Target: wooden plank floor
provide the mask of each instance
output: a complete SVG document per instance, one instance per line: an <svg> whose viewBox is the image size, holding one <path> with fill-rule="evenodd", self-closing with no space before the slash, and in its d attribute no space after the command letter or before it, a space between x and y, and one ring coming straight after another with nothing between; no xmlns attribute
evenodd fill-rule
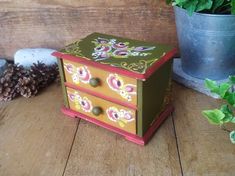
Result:
<svg viewBox="0 0 235 176"><path fill-rule="evenodd" d="M0 176L56 176L99 175L104 176L109 175L122 176L143 175L143 176L170 175L235 175L235 147L230 142L226 133L216 127L209 125L207 121L201 116L201 110L204 109L218 107L219 102L174 83L174 102L176 109L172 116L167 119L154 136L148 145L144 147L131 143L119 136L106 130L89 123L76 119L66 118L60 113L59 109L62 103L62 96L60 86L53 85L47 89L38 96L30 99L19 98L11 102L0 104Z"/></svg>

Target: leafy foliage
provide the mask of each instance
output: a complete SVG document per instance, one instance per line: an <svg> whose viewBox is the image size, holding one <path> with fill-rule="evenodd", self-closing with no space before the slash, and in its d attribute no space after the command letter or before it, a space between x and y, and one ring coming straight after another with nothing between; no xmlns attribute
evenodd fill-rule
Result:
<svg viewBox="0 0 235 176"><path fill-rule="evenodd" d="M207 13L216 14L235 14L235 0L166 0L167 5L168 4L172 4L173 6L177 6L187 10L190 15L192 15L194 11L195 12Z"/></svg>
<svg viewBox="0 0 235 176"><path fill-rule="evenodd" d="M210 88L210 91L217 94L222 98L224 98L228 90L231 86L231 84L227 83L223 83L220 85L216 85L218 84L214 81L207 79L206 78L205 85L209 90Z"/></svg>
<svg viewBox="0 0 235 176"><path fill-rule="evenodd" d="M230 139L233 144L235 144L235 131L231 131L230 134Z"/></svg>
<svg viewBox="0 0 235 176"><path fill-rule="evenodd" d="M235 76L230 76L228 82L219 84L215 81L208 79L205 80L205 85L211 92L216 94L220 96L220 98L225 100L227 103L228 104L223 104L220 109L206 110L205 110L201 113L207 118L210 123L216 125L220 125L225 131L229 131L230 133L230 139L233 144L235 144L235 131L231 131L231 133L229 130L225 129L225 124L228 123L235 123L235 117L233 111L233 110L235 107L235 89L234 91L235 83Z"/></svg>
<svg viewBox="0 0 235 176"><path fill-rule="evenodd" d="M207 117L207 118L210 123L218 125L219 124L223 124L223 119L225 118L225 114L220 110L219 109L215 109L213 110L207 110L203 111L203 115Z"/></svg>

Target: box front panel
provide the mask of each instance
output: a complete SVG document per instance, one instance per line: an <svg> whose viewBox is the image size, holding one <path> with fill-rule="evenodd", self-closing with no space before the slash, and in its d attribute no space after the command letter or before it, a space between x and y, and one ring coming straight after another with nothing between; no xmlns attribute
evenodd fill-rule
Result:
<svg viewBox="0 0 235 176"><path fill-rule="evenodd" d="M86 115L92 118L94 118L103 122L110 125L128 132L134 134L136 134L136 111L111 102L109 102L100 98L92 96L92 95L67 87L67 93L69 104L70 109Z"/></svg>
<svg viewBox="0 0 235 176"><path fill-rule="evenodd" d="M105 95L119 100L125 102L135 105L137 104L137 80L132 78L127 77L119 74L113 73L90 66L83 65L79 63L71 62L73 61L64 60L63 63L66 82L70 83L79 87L85 88L85 89ZM98 84L94 86L91 85L91 82L97 83L96 80L98 80Z"/></svg>

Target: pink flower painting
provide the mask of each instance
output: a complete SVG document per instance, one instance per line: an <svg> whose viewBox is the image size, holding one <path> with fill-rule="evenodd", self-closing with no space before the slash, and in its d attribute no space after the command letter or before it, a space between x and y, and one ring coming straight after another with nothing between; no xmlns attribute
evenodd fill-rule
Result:
<svg viewBox="0 0 235 176"><path fill-rule="evenodd" d="M123 109L119 109L115 107L109 107L106 111L106 113L109 119L114 122L119 124L119 126L123 127L129 122L130 122L134 120L134 117L131 111L127 111Z"/></svg>
<svg viewBox="0 0 235 176"><path fill-rule="evenodd" d="M129 42L125 42L117 41L117 39L110 39L100 38L100 37L91 42L95 44L94 51L92 54L94 60L96 61L105 60L111 58L121 58L119 59L127 58L131 56L140 57L144 57L152 54L151 52L147 52L145 51L150 51L155 49L155 46L130 46Z"/></svg>
<svg viewBox="0 0 235 176"><path fill-rule="evenodd" d="M129 100L127 101L131 101L132 99L131 95L136 95L136 85L130 84L124 84L124 82L122 78L119 75L115 74L109 74L109 75L106 80L107 83L110 88L114 91L121 95L123 98Z"/></svg>
<svg viewBox="0 0 235 176"><path fill-rule="evenodd" d="M70 63L66 64L65 62L64 66L65 70L71 75L72 80L75 84L79 84L81 82L85 84L88 84L90 79L91 79L91 74L89 70L86 66L83 66L77 67Z"/></svg>
<svg viewBox="0 0 235 176"><path fill-rule="evenodd" d="M77 110L81 109L86 112L91 112L91 111L93 107L91 101L86 97L82 97L77 93L79 92L73 92L75 93L68 92L68 96L69 100L75 103L75 107Z"/></svg>

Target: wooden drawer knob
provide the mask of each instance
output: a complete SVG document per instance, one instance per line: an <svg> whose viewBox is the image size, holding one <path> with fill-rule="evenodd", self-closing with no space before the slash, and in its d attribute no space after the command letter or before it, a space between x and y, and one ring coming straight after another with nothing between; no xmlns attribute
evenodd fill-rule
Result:
<svg viewBox="0 0 235 176"><path fill-rule="evenodd" d="M89 83L92 87L96 87L100 85L100 79L98 78L91 78L89 82Z"/></svg>
<svg viewBox="0 0 235 176"><path fill-rule="evenodd" d="M103 111L101 107L95 106L97 107L93 107L92 112L95 116L100 116L98 115L102 114Z"/></svg>

